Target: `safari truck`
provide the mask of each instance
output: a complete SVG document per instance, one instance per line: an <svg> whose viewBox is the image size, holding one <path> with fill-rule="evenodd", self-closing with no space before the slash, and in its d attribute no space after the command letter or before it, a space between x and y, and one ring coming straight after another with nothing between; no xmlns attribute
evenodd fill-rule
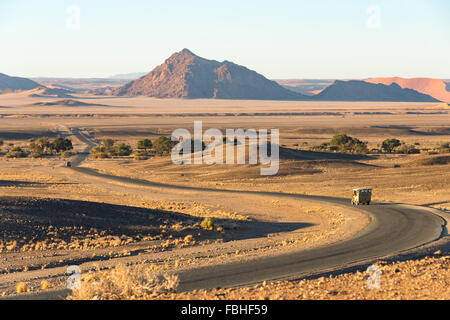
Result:
<svg viewBox="0 0 450 320"><path fill-rule="evenodd" d="M366 204L369 205L371 201L372 189L370 188L356 188L358 189L353 189L353 194L352 199L351 201L352 205L362 205Z"/></svg>

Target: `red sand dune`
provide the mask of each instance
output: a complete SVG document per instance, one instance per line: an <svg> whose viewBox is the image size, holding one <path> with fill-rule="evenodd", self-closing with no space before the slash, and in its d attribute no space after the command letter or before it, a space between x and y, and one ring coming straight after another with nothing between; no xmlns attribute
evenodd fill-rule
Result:
<svg viewBox="0 0 450 320"><path fill-rule="evenodd" d="M422 93L427 94L439 100L446 102L450 102L450 92L446 90L446 86L445 82L439 79L427 78L411 78L409 79L397 77L390 77L386 78L371 78L364 81L377 84L381 83L382 84L389 85L393 83L397 83L400 87L412 89Z"/></svg>

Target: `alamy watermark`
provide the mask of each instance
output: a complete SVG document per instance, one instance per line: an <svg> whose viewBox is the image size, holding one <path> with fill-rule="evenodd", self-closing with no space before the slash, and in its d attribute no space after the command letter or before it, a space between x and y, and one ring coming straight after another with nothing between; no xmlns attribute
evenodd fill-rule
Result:
<svg viewBox="0 0 450 320"><path fill-rule="evenodd" d="M68 15L67 19L66 20L66 27L70 30L74 31L75 30L80 30L81 26L81 18L80 20L81 14L81 10L79 6L75 5L70 5L72 6L67 7L66 11Z"/></svg>
<svg viewBox="0 0 450 320"><path fill-rule="evenodd" d="M366 23L367 28L372 29L381 29L381 8L377 5L372 4L367 7L366 12L368 16Z"/></svg>
<svg viewBox="0 0 450 320"><path fill-rule="evenodd" d="M375 289L380 290L381 286L381 270L378 266L374 265L372 265L367 268L366 272L369 274L369 278L367 280L367 288L371 290Z"/></svg>
<svg viewBox="0 0 450 320"><path fill-rule="evenodd" d="M211 128L203 132L202 121L194 121L194 130L193 135L186 129L181 128L174 130L171 136L171 140L178 143L172 148L171 157L174 164L223 164L225 159L225 164L247 164L255 165L260 164L268 166L259 168L261 175L273 175L277 174L279 167L279 129L270 129L270 137L267 129L262 129L258 130L252 129L226 129L225 136L220 129ZM224 145L225 147L225 158L224 155Z"/></svg>
<svg viewBox="0 0 450 320"><path fill-rule="evenodd" d="M81 270L79 266L75 265L72 265L67 268L66 272L69 276L66 281L66 286L67 288L72 290L81 288Z"/></svg>

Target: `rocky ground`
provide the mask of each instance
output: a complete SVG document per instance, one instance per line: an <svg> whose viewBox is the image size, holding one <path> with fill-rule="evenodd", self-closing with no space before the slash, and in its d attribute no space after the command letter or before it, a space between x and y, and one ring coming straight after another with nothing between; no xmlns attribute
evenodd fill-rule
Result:
<svg viewBox="0 0 450 320"><path fill-rule="evenodd" d="M436 252L435 256L424 258L420 260L412 260L395 263L388 263L381 261L376 264L380 270L380 288L369 289L368 284L370 274L366 272L360 272L348 273L337 276L323 277L312 280L289 281L265 283L250 287L226 289L219 289L208 291L203 290L184 293L172 293L159 296L159 299L195 300L202 299L237 299L276 300L285 299L294 300L298 299L303 300L349 300L368 299L372 300L383 299L404 299L408 300L437 299L450 300L450 255Z"/></svg>

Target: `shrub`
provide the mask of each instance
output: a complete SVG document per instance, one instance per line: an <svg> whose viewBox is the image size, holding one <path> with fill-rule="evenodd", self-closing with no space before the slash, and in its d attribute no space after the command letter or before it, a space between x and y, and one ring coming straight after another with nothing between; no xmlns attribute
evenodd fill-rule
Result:
<svg viewBox="0 0 450 320"><path fill-rule="evenodd" d="M329 151L347 153L353 153L364 154L368 153L367 142L364 142L356 138L351 137L346 134L337 134L328 142L322 143L321 145L311 148L312 150L323 151Z"/></svg>
<svg viewBox="0 0 450 320"><path fill-rule="evenodd" d="M370 151L370 153L374 154L378 154L381 153L381 150L377 148L372 148Z"/></svg>
<svg viewBox="0 0 450 320"><path fill-rule="evenodd" d="M61 157L65 159L70 158L73 154L72 152L68 151L65 151L61 152Z"/></svg>
<svg viewBox="0 0 450 320"><path fill-rule="evenodd" d="M67 299L76 300L137 300L135 299L150 300L162 294L175 292L178 286L179 281L177 275L170 275L166 274L158 275L148 266L143 265L131 266L126 266L121 264L114 268L97 272L91 271L83 275L81 288L73 290L72 295Z"/></svg>
<svg viewBox="0 0 450 320"><path fill-rule="evenodd" d="M94 159L104 159L109 158L109 155L107 153L103 152L96 152L98 153L93 153L92 155Z"/></svg>
<svg viewBox="0 0 450 320"><path fill-rule="evenodd" d="M27 155L25 151L24 151L19 147L13 147L6 155L7 158L22 158L27 157Z"/></svg>
<svg viewBox="0 0 450 320"><path fill-rule="evenodd" d="M415 154L420 153L420 150L414 147L416 146L412 145L402 144L404 145L402 145L395 150L399 153L406 154Z"/></svg>
<svg viewBox="0 0 450 320"><path fill-rule="evenodd" d="M166 155L170 154L170 153L172 149L175 144L170 138L163 136L161 136L153 142L153 147L157 155L163 156Z"/></svg>
<svg viewBox="0 0 450 320"><path fill-rule="evenodd" d="M208 230L213 230L214 228L214 224L211 218L208 217L204 219L201 223L201 227Z"/></svg>
<svg viewBox="0 0 450 320"><path fill-rule="evenodd" d="M50 145L50 148L58 153L74 149L71 141L72 140L59 137L60 138L56 138Z"/></svg>
<svg viewBox="0 0 450 320"><path fill-rule="evenodd" d="M395 149L396 148L400 146L401 144L400 140L393 138L389 139L387 139L382 142L382 148L385 152L392 153Z"/></svg>
<svg viewBox="0 0 450 320"><path fill-rule="evenodd" d="M111 156L129 156L132 152L133 151L130 145L124 143L110 144L111 139L105 139L107 140L103 140L102 144L99 146L93 147L90 151L90 153L94 158L101 159L107 158Z"/></svg>
<svg viewBox="0 0 450 320"><path fill-rule="evenodd" d="M134 153L133 155L135 160L147 160L148 158L147 154L136 152L138 153Z"/></svg>
<svg viewBox="0 0 450 320"><path fill-rule="evenodd" d="M111 154L117 156L128 156L132 153L132 149L131 146L124 143L117 143L119 144L114 144Z"/></svg>
<svg viewBox="0 0 450 320"><path fill-rule="evenodd" d="M19 282L16 287L16 292L19 294L27 292L28 290L27 284L24 282Z"/></svg>
<svg viewBox="0 0 450 320"><path fill-rule="evenodd" d="M34 154L37 154L41 156L44 155L48 155L52 154L51 143L48 137L42 137L38 139L30 139L29 142L29 147L30 151Z"/></svg>
<svg viewBox="0 0 450 320"><path fill-rule="evenodd" d="M147 150L152 148L153 145L150 139L142 139L144 140L139 140L137 143L137 149L139 149L147 151Z"/></svg>
<svg viewBox="0 0 450 320"><path fill-rule="evenodd" d="M107 150L111 150L115 142L113 139L103 139L101 145Z"/></svg>
<svg viewBox="0 0 450 320"><path fill-rule="evenodd" d="M445 142L441 144L439 148L439 152L442 153L450 153L450 142Z"/></svg>

